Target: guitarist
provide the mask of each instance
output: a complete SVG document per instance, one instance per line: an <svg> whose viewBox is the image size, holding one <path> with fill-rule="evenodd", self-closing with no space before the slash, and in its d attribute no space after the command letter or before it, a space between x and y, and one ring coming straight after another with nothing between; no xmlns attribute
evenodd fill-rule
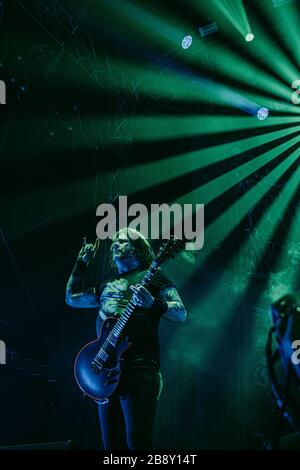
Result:
<svg viewBox="0 0 300 470"><path fill-rule="evenodd" d="M186 310L173 282L159 268L147 289L139 284L154 257L153 251L145 237L134 229L125 228L116 233L112 242L110 250L111 265L115 275L99 288L85 289L84 282L88 265L94 258L99 246L99 239L93 244L85 244L80 251L75 266L67 284L66 293L66 302L69 306L77 308L98 308L97 331L98 336L102 320L112 316L119 316L132 295L136 309L125 328L125 333L131 345L122 355L121 364L122 374L117 388L113 395L98 404L103 444L105 449L152 449L153 429L157 404L162 388L162 377L160 369L158 327L161 318L177 322L184 322L186 318Z"/></svg>

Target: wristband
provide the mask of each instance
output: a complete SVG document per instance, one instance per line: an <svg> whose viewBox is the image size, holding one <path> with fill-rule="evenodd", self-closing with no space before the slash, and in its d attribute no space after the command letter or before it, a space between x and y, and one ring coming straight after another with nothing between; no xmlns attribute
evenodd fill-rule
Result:
<svg viewBox="0 0 300 470"><path fill-rule="evenodd" d="M87 264L80 258L78 258L75 264L73 271L72 270L72 275L79 277L84 277L86 276L87 268Z"/></svg>
<svg viewBox="0 0 300 470"><path fill-rule="evenodd" d="M162 314L166 313L168 309L168 305L167 302L159 298L155 297L154 299L154 303L152 307L155 310L161 314Z"/></svg>

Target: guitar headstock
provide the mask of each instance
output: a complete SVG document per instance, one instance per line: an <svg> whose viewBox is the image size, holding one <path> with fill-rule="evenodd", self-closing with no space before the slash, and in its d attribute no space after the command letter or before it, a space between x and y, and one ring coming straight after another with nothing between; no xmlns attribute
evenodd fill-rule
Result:
<svg viewBox="0 0 300 470"><path fill-rule="evenodd" d="M172 257L175 257L178 253L183 247L186 241L183 237L183 239L178 239L173 236L171 236L169 240L164 241L157 254L154 261L156 265L160 265L161 264L168 259Z"/></svg>

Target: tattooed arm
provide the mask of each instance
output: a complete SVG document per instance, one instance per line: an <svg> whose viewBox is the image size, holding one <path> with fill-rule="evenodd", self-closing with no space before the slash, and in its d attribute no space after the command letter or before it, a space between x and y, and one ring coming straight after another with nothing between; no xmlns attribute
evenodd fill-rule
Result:
<svg viewBox="0 0 300 470"><path fill-rule="evenodd" d="M99 240L97 239L94 245L92 244L86 244L86 240L79 253L75 266L67 283L66 289L65 300L68 305L75 308L94 308L99 307L100 304L97 292L95 288L85 288L85 281L88 265L95 255L99 246Z"/></svg>
<svg viewBox="0 0 300 470"><path fill-rule="evenodd" d="M99 307L100 303L95 288L84 288L84 279L75 275L71 274L67 284L66 291L65 300L67 304L71 307L78 308L94 308Z"/></svg>
<svg viewBox="0 0 300 470"><path fill-rule="evenodd" d="M167 312L163 314L163 318L173 321L181 322L185 322L187 317L187 313L185 308L176 288L173 286L168 286L160 290L159 294L159 298L167 302L168 308Z"/></svg>

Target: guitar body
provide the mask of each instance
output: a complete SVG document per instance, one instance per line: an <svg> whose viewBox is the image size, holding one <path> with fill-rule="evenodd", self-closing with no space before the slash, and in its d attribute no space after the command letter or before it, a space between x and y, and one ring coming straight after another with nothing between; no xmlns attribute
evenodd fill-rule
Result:
<svg viewBox="0 0 300 470"><path fill-rule="evenodd" d="M102 324L99 336L96 340L89 343L80 350L75 361L74 368L74 372L77 383L81 390L92 399L96 401L110 397L114 392L118 385L121 373L120 366L121 355L125 352L131 344L124 340L117 340L109 342L106 346L101 358L98 357L95 362L95 358L118 319L109 316Z"/></svg>

